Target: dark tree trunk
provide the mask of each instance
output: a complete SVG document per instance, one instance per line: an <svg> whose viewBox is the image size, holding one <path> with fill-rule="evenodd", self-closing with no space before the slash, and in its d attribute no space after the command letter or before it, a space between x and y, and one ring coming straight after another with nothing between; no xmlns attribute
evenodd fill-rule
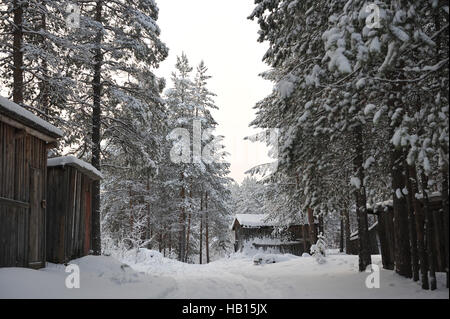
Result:
<svg viewBox="0 0 450 319"><path fill-rule="evenodd" d="M186 248L185 257L185 261L186 263L188 259L189 249L190 234L191 228L191 214L189 211L188 216L188 222L187 231ZM190 187L189 195L191 202L190 207L192 212L192 184Z"/></svg>
<svg viewBox="0 0 450 319"><path fill-rule="evenodd" d="M171 231L171 227L169 227L169 235L168 233L169 239L169 255L172 251L172 240Z"/></svg>
<svg viewBox="0 0 450 319"><path fill-rule="evenodd" d="M191 213L189 213L188 216L187 234L186 245L185 260L183 261L187 262L188 258L189 250L190 232L191 224Z"/></svg>
<svg viewBox="0 0 450 319"><path fill-rule="evenodd" d="M317 241L317 232L315 227L313 210L310 208L307 209L308 214L309 230L309 232L311 244L315 244Z"/></svg>
<svg viewBox="0 0 450 319"><path fill-rule="evenodd" d="M340 244L339 249L341 253L344 252L344 219L343 213L341 211L340 218Z"/></svg>
<svg viewBox="0 0 450 319"><path fill-rule="evenodd" d="M186 235L185 214L185 209L183 205L181 210L180 219L180 223L179 244L179 253L178 260L182 262L184 258L185 254L185 243ZM184 206L185 189L184 186L182 186L180 195L183 203ZM183 181L184 177L184 175L182 172L181 180Z"/></svg>
<svg viewBox="0 0 450 319"><path fill-rule="evenodd" d="M303 223L302 228L303 245L304 252L309 253L307 250L307 234L306 225L304 224Z"/></svg>
<svg viewBox="0 0 450 319"><path fill-rule="evenodd" d="M396 245L395 246L395 271L400 275L408 278L412 277L411 257L409 236L408 215L406 199L402 191L405 187L404 182L405 180L403 162L404 164L403 151L399 149L391 149L391 173L393 198L394 220L394 233Z"/></svg>
<svg viewBox="0 0 450 319"><path fill-rule="evenodd" d="M206 192L205 195L205 237L206 255L206 262L208 263L210 262L209 249L209 223L208 201L208 192Z"/></svg>
<svg viewBox="0 0 450 319"><path fill-rule="evenodd" d="M146 236L146 241L149 241L151 238L151 213L150 204L148 200L147 199L146 205L147 217ZM150 194L149 189L150 191L150 179L151 178L147 177L147 187L146 185L147 196L151 195ZM147 247L149 249L151 249L151 242L148 242Z"/></svg>
<svg viewBox="0 0 450 319"><path fill-rule="evenodd" d="M350 252L351 243L350 238L351 233L350 220L349 210L345 208L344 215L345 234L345 249L347 254L351 253Z"/></svg>
<svg viewBox="0 0 450 319"><path fill-rule="evenodd" d="M357 124L354 129L354 134L355 154L353 162L354 173L361 183L359 189L355 187L354 193L356 202L356 210L358 225L358 229L359 245L358 249L359 257L359 271L363 272L371 264L370 245L368 228L367 201L364 183L365 174L363 166L364 162L363 155L363 145L362 126Z"/></svg>
<svg viewBox="0 0 450 319"><path fill-rule="evenodd" d="M412 273L414 282L419 280L419 264L417 242L416 224L415 222L414 203L413 205L414 200L415 192L413 191L411 178L409 173L410 169L405 163L403 167L406 167L406 182L408 194L407 197L407 206L409 218L409 230L411 249Z"/></svg>
<svg viewBox="0 0 450 319"><path fill-rule="evenodd" d="M203 214L203 192L201 192L200 218L200 234L199 243L200 247L199 252L199 263L202 264L203 260L203 220L204 219Z"/></svg>
<svg viewBox="0 0 450 319"><path fill-rule="evenodd" d="M445 245L444 243L445 251L445 262L446 266L445 268L447 280L446 287L449 288L449 197L448 174L448 168L444 167L442 171L443 176L442 187L442 202L444 221L444 235Z"/></svg>
<svg viewBox="0 0 450 319"><path fill-rule="evenodd" d="M448 174L448 162L443 158L443 166L441 170L443 178L442 183L442 203L444 219L444 236L445 244L444 242L445 254L445 268L447 280L446 287L449 288L449 197ZM442 42L442 38L440 34L438 34L435 40L436 46L436 63L439 63L441 60L442 52L441 54ZM437 31L441 29L441 24L440 5L435 8L434 16L435 30ZM448 145L445 145L444 148L443 153L448 155ZM441 72L441 76L445 76ZM447 96L448 94L448 86L447 88Z"/></svg>
<svg viewBox="0 0 450 319"><path fill-rule="evenodd" d="M129 190L129 208L130 212L129 216L130 224L130 234L133 234L134 230L134 218L133 209L132 192L132 188L130 185Z"/></svg>
<svg viewBox="0 0 450 319"><path fill-rule="evenodd" d="M425 219L426 233L426 237L428 256L429 273L430 281L430 289L434 291L437 287L435 269L436 271L435 258L434 240L433 231L433 218L432 213L430 209L427 186L428 184L428 180L425 174L423 172L421 176L422 188L423 200L423 204Z"/></svg>
<svg viewBox="0 0 450 319"><path fill-rule="evenodd" d="M100 134L101 128L101 97L102 93L101 72L103 57L101 48L102 38L102 32L98 30L95 40L94 73L92 84L93 90L92 130L92 158L91 162L94 167L100 171L101 169L100 158L101 148L101 138ZM100 181L94 181L92 189L92 239L93 255L101 255L101 239L100 216ZM102 24L102 1L97 1L95 19L98 23Z"/></svg>
<svg viewBox="0 0 450 319"><path fill-rule="evenodd" d="M13 46L13 101L18 104L22 104L23 102L24 79L23 74L23 69L24 65L23 58L23 7L23 1L15 0L13 3L14 7L13 11L14 15Z"/></svg>
<svg viewBox="0 0 450 319"><path fill-rule="evenodd" d="M409 175L411 183L411 187L413 200L413 206L415 218L415 222L417 237L417 242L418 256L420 269L420 273L422 288L427 290L429 289L428 270L428 266L427 255L425 246L424 225L424 216L421 204L415 195L419 193L418 186L418 182L416 170L414 166L409 166Z"/></svg>
<svg viewBox="0 0 450 319"><path fill-rule="evenodd" d="M44 58L41 62L43 71L42 78L40 85L40 89L39 106L44 113L48 115L49 113L49 86L48 77L49 79L48 70L48 66L47 62ZM47 29L47 20L46 13L42 13L41 18L41 30L46 31ZM46 38L42 35L39 40L42 41L44 50L48 50L48 46L46 44ZM44 8L45 8L45 1L41 1Z"/></svg>

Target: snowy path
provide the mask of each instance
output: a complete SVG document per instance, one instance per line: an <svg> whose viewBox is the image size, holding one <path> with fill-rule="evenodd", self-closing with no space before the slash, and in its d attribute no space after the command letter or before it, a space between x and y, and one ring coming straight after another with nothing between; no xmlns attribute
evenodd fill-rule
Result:
<svg viewBox="0 0 450 319"><path fill-rule="evenodd" d="M254 265L251 258L240 256L224 259L205 265L197 265L185 264L162 257L159 253L145 250L136 258L130 255L125 259L131 267L121 267L122 263L111 257L98 257L88 256L72 262L79 265L81 276L80 289L67 289L64 283L68 273L64 273L64 266L51 264L45 269L39 271L19 268L0 268L0 298L189 298L365 298L449 298L448 291L444 286L444 274L439 274L438 290L433 292L422 290L418 284L397 275L391 271L381 270L380 289L369 289L364 285L368 273L358 273L357 268L358 256L330 255L324 265L318 265L312 257L284 256L282 261L274 264ZM373 256L374 263L380 263L380 256Z"/></svg>

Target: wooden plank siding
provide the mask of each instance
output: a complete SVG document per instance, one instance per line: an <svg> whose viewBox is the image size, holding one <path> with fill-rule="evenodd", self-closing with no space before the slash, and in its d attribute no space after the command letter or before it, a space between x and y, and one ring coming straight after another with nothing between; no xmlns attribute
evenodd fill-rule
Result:
<svg viewBox="0 0 450 319"><path fill-rule="evenodd" d="M47 197L49 200L47 210L47 260L56 263L66 263L72 259L79 258L88 254L91 248L91 204L92 200L91 195L91 191L93 180L81 172L75 167L67 165L61 166L48 167L48 180Z"/></svg>
<svg viewBox="0 0 450 319"><path fill-rule="evenodd" d="M40 268L45 266L45 209L43 205L45 197L47 150L47 143L37 137L30 135L19 129L0 121L0 267L27 267Z"/></svg>

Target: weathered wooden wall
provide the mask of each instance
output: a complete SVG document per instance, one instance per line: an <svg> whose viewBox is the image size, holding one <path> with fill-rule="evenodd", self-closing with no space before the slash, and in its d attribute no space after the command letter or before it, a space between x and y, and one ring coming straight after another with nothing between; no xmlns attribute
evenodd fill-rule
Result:
<svg viewBox="0 0 450 319"><path fill-rule="evenodd" d="M47 210L47 260L56 263L65 263L72 259L78 258L87 255L91 247L91 195L92 179L80 172L77 168L69 166L63 167L48 167L48 177L47 196L49 204Z"/></svg>
<svg viewBox="0 0 450 319"><path fill-rule="evenodd" d="M40 268L45 266L45 204L47 145L45 141L24 132L0 121L0 267L25 267Z"/></svg>

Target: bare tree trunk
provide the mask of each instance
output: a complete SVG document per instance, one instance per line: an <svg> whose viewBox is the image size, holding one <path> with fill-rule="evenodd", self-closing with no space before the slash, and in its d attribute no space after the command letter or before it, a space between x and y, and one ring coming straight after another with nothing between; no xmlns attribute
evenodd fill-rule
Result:
<svg viewBox="0 0 450 319"><path fill-rule="evenodd" d="M190 232L191 222L191 213L189 213L188 216L188 226L187 231L186 248L185 261L186 263L188 259L189 249Z"/></svg>
<svg viewBox="0 0 450 319"><path fill-rule="evenodd" d="M342 212L341 210L340 217L340 249L339 249L341 253L344 252L344 221L344 217Z"/></svg>
<svg viewBox="0 0 450 319"><path fill-rule="evenodd" d="M443 163L441 170L443 178L442 183L442 204L444 219L444 236L445 244L444 242L445 254L445 268L447 281L446 283L446 287L449 288L449 196L448 173L448 161L443 154L447 154L448 158L448 145L444 145L442 151L441 160ZM441 51L443 43L441 34L437 34L435 41L436 45L435 51L436 49L435 59L436 63L440 63L442 56L442 52ZM440 14L441 6L436 6L434 14L434 18L435 30L437 31L441 29L441 16ZM440 70L441 76L445 76L445 75ZM448 85L447 87L446 95L448 96Z"/></svg>
<svg viewBox="0 0 450 319"><path fill-rule="evenodd" d="M182 262L183 262L185 254L185 243L186 235L185 214L185 210L184 206L183 206L181 210L180 219L180 223L181 229L180 227L179 242L179 253L178 260ZM184 186L182 186L180 194L183 204L184 205L185 191ZM181 177L182 182L184 178L184 174L182 172Z"/></svg>
<svg viewBox="0 0 450 319"><path fill-rule="evenodd" d="M324 234L324 223L323 216L321 213L318 217L318 223L317 227L316 232L317 235Z"/></svg>
<svg viewBox="0 0 450 319"><path fill-rule="evenodd" d="M412 273L414 282L419 280L419 262L418 258L417 237L414 208L413 207L414 198L415 194L412 187L412 182L409 173L410 169L405 163L403 167L406 167L406 184L408 193L407 198L407 206L409 218L409 230L411 249Z"/></svg>
<svg viewBox="0 0 450 319"><path fill-rule="evenodd" d="M345 233L345 249L347 254L349 254L349 250L351 245L350 237L351 233L350 220L349 210L347 209L345 209L344 214Z"/></svg>
<svg viewBox="0 0 450 319"><path fill-rule="evenodd" d="M355 156L353 161L354 175L359 179L360 187L355 189L354 193L356 202L356 211L358 223L358 228L359 246L358 250L359 254L359 271L363 272L371 264L370 245L368 228L367 205L366 207L367 201L365 187L363 184L365 179L363 164L364 164L363 155L363 144L362 127L361 124L355 127L354 130Z"/></svg>
<svg viewBox="0 0 450 319"><path fill-rule="evenodd" d="M419 192L418 187L417 174L416 170L414 166L409 166L409 174L411 185L411 191L413 199L413 206L415 218L415 222L417 237L417 241L418 255L422 288L428 290L429 288L428 269L428 265L427 256L425 248L424 223L424 216L422 208L420 203L416 196Z"/></svg>
<svg viewBox="0 0 450 319"><path fill-rule="evenodd" d="M190 231L191 225L191 213L189 213L188 216L188 224L187 233L186 246L185 261L186 263L188 259L189 249ZM191 205L190 203L191 210L192 212L192 185L191 185L189 193L189 196L191 200Z"/></svg>
<svg viewBox="0 0 450 319"><path fill-rule="evenodd" d="M203 254L203 218L204 220L203 211L203 192L201 192L201 198L200 196L201 201L200 210L200 235L199 242L200 246L199 253L199 263L202 264Z"/></svg>
<svg viewBox="0 0 450 319"><path fill-rule="evenodd" d="M422 172L421 176L423 199L423 204L425 216L426 233L426 237L428 256L429 271L430 283L430 289L434 291L437 287L435 269L436 269L435 264L435 256L433 230L433 220L432 213L429 206L429 201L427 189L428 181L426 175Z"/></svg>
<svg viewBox="0 0 450 319"><path fill-rule="evenodd" d="M444 166L442 173L443 177L442 186L442 203L444 219L444 231L445 245L444 243L445 251L445 260L446 266L445 268L447 281L446 283L446 287L449 288L449 197L448 174L448 167Z"/></svg>
<svg viewBox="0 0 450 319"><path fill-rule="evenodd" d="M171 227L169 227L169 235L168 233L169 239L169 256L172 251L172 240L171 231Z"/></svg>
<svg viewBox="0 0 450 319"><path fill-rule="evenodd" d="M94 167L100 171L101 169L100 161L101 143L101 138L100 134L101 130L101 97L102 93L101 70L103 60L103 56L101 48L102 38L102 32L98 30L95 40L94 73L92 84L93 90L92 130L92 158L91 162ZM92 189L92 245L94 255L101 255L101 239L100 216L100 181L94 181ZM101 24L102 22L102 1L97 1L96 10L95 21Z"/></svg>
<svg viewBox="0 0 450 319"><path fill-rule="evenodd" d="M391 151L391 172L393 197L394 219L394 233L396 245L395 246L395 269L398 274L405 277L410 278L412 277L411 257L409 236L408 219L408 214L406 202L406 199L403 193L405 177L403 164L404 162L404 152L400 149L393 148Z"/></svg>
<svg viewBox="0 0 450 319"><path fill-rule="evenodd" d="M23 58L23 5L24 7L23 1L15 0L13 3L14 8L13 10L14 16L13 45L13 101L18 104L23 103L23 94L24 86L23 69L24 65Z"/></svg>
<svg viewBox="0 0 450 319"><path fill-rule="evenodd" d="M39 103L41 108L45 114L49 115L49 85L48 78L49 80L48 70L48 66L47 62L44 58L41 63L42 63L43 77L40 84L40 94ZM46 13L41 13L41 30L46 31L47 29L47 19ZM46 38L43 36L41 36L40 39L44 45L43 46L46 51L49 48L46 44ZM45 9L45 0L41 2L43 6Z"/></svg>
<svg viewBox="0 0 450 319"><path fill-rule="evenodd" d="M205 195L205 215L206 213L205 220L205 232L206 230L205 237L206 255L206 262L208 263L210 262L209 249L209 225L208 214L209 216L208 207L208 192L206 192Z"/></svg>
<svg viewBox="0 0 450 319"><path fill-rule="evenodd" d="M149 201L146 202L147 218L147 223L146 240L150 240L151 238L151 210ZM146 185L147 196L149 196L150 184L150 179L151 178L147 177L147 187ZM147 245L147 249L151 249L151 243L150 241Z"/></svg>
<svg viewBox="0 0 450 319"><path fill-rule="evenodd" d="M310 253L307 250L307 234L306 227L308 227L304 224L303 223L302 228L303 245L303 249L305 253Z"/></svg>
<svg viewBox="0 0 450 319"><path fill-rule="evenodd" d="M316 243L317 241L317 232L315 227L313 211L311 208L308 208L307 211L308 215L308 219L310 232L309 231L310 237L311 245Z"/></svg>
<svg viewBox="0 0 450 319"><path fill-rule="evenodd" d="M130 185L129 190L129 206L130 212L129 216L130 222L130 234L133 234L134 222L133 206L132 195L132 188Z"/></svg>

